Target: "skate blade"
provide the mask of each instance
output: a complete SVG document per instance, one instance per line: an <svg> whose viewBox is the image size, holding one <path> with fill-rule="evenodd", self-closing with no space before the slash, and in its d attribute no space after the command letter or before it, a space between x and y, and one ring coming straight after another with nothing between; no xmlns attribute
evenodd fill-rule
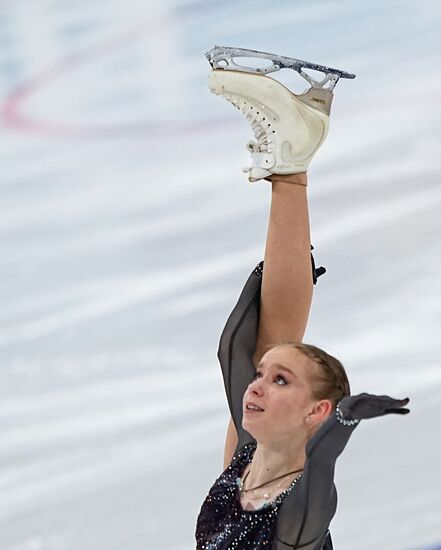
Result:
<svg viewBox="0 0 441 550"><path fill-rule="evenodd" d="M312 87L332 91L340 78L354 79L356 75L334 68L276 54L248 49L242 48L224 47L216 46L209 51L205 55L213 69L219 69L240 71L264 75L278 71L284 68L296 70L302 77L310 83ZM271 61L271 65L266 67L251 67L237 63L235 59L240 57L266 59ZM325 76L321 81L317 81L301 69L305 68L323 72Z"/></svg>

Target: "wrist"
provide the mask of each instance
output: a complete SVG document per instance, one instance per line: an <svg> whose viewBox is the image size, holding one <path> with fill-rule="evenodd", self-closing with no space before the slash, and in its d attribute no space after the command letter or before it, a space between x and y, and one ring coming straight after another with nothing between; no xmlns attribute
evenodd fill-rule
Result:
<svg viewBox="0 0 441 550"><path fill-rule="evenodd" d="M299 172L301 173L281 174L273 174L267 178L270 181L274 184L279 183L287 183L301 185L307 187L307 172Z"/></svg>
<svg viewBox="0 0 441 550"><path fill-rule="evenodd" d="M360 420L360 419L355 418L352 414L347 412L343 412L341 408L341 401L337 404L336 409L336 417L338 421L342 424L346 426L353 426L358 424Z"/></svg>

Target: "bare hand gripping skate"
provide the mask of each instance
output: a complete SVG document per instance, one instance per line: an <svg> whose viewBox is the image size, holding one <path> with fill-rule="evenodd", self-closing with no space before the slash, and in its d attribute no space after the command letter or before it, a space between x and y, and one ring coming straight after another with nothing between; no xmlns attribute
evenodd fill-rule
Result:
<svg viewBox="0 0 441 550"><path fill-rule="evenodd" d="M251 125L257 141L251 141L246 145L252 156L252 167L243 170L249 173L249 181L256 181L272 175L305 172L312 158L325 139L328 131L330 110L333 97L332 91L340 78L355 78L355 75L333 68L275 54L247 49L216 46L205 54L213 69L209 78L210 89L213 93L224 97L242 112ZM278 81L265 75L278 71L284 68L296 70L311 86L302 94L294 94ZM317 81L303 69L310 69L324 73L324 79ZM253 67L235 62L237 58L257 59ZM271 65L263 67L258 66L258 58L270 61Z"/></svg>

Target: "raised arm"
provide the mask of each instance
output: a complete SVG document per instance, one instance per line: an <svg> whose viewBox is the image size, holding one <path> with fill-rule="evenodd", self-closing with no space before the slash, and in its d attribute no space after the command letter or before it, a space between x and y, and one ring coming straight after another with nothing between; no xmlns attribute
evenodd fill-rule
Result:
<svg viewBox="0 0 441 550"><path fill-rule="evenodd" d="M231 418L227 434L224 457L225 468L229 463L235 450L252 439L251 435L242 428L242 402L245 391L252 380L255 372L253 361L258 328L260 295L262 276L262 261L252 272L246 282L237 302L228 318L221 335L218 351L218 356L221 367Z"/></svg>
<svg viewBox="0 0 441 550"><path fill-rule="evenodd" d="M224 470L227 468L231 461L235 451L238 445L238 434L235 427L233 420L230 415L229 425L228 425L225 443L224 456L223 466Z"/></svg>
<svg viewBox="0 0 441 550"><path fill-rule="evenodd" d="M271 192L271 203L265 252L260 291L260 297L253 296L251 331L249 320L243 319L244 327L240 328L242 335L231 329L225 338L225 330L218 357L230 366L223 366L224 377L231 412L234 398L237 402L236 409L242 405L241 397L253 375L253 369L244 362L235 364L243 373L232 372L232 354L233 346L228 340L232 335L237 343L241 338L246 340L246 352L248 356L251 352L252 366L256 366L267 349L273 345L285 341L301 341L305 332L311 304L313 284L318 276L325 271L323 267L316 270L311 255L309 220L307 198L307 173L301 173L282 176L272 175ZM236 410L230 419L225 443L224 468L226 468L240 442L238 426L241 422L241 414ZM238 380L234 394L231 382L233 377ZM234 321L230 318L226 328ZM241 307L241 315L247 315ZM234 319L239 322L240 314ZM230 346L229 353L227 349L227 341Z"/></svg>
<svg viewBox="0 0 441 550"><path fill-rule="evenodd" d="M312 299L313 280L310 255L311 246L307 197L307 173L301 173L282 176L272 175L271 204L265 252L261 296L259 325L254 360L256 365L270 346L286 341L301 341L305 332Z"/></svg>

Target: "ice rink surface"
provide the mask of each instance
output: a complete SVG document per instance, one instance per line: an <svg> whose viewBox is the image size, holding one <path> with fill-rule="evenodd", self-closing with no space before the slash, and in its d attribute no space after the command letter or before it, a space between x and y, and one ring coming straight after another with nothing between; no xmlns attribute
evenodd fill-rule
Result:
<svg viewBox="0 0 441 550"><path fill-rule="evenodd" d="M411 397L411 415L362 422L337 464L338 510L331 527L336 550L425 550L441 548L440 398L441 390L441 262L439 242L441 223L440 3L434 0L330 1L117 2L4 0L0 5L0 363L0 549L5 550L193 550L196 517L209 488L222 471L223 445L229 416L216 354L219 334L249 272L263 256L270 192L268 184L249 185L240 168L249 162L244 145L252 136L249 126L230 105L207 92L208 64L203 54L215 44L260 49L336 67L358 74L355 80L340 80L336 87L329 136L309 169L310 211L316 262L329 270L317 285L306 341L322 346L345 362L355 394L364 391ZM292 75L284 79L298 92L299 80Z"/></svg>

